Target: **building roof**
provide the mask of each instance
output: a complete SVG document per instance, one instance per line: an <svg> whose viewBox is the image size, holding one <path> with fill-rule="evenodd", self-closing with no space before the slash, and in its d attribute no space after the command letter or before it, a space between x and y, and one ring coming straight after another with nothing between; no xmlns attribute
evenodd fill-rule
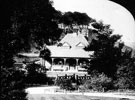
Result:
<svg viewBox="0 0 135 100"><path fill-rule="evenodd" d="M69 49L61 47L53 46L49 46L47 47L51 52L51 57L57 57L70 58L90 58L90 57L93 53L93 51L89 52L86 51L82 49L78 49L74 48Z"/></svg>
<svg viewBox="0 0 135 100"><path fill-rule="evenodd" d="M84 35L80 34L72 33L74 34L69 34L65 35L65 37L59 42L63 45L58 46L60 45L46 46L51 52L51 57L66 58L90 58L91 55L93 55L94 51L90 51L90 52L84 50L83 48L88 45L88 41L85 39ZM25 53L21 54L21 55L29 57L39 57L39 53Z"/></svg>
<svg viewBox="0 0 135 100"><path fill-rule="evenodd" d="M39 57L39 53L19 53L17 54L25 57L33 57L31 58L35 57Z"/></svg>
<svg viewBox="0 0 135 100"><path fill-rule="evenodd" d="M48 47L51 52L51 57L67 58L90 58L90 57L93 53L93 51L89 52L85 51L81 49L67 49L60 47L54 46L50 46ZM39 57L39 53L35 54L36 53L23 53L20 55L28 57Z"/></svg>
<svg viewBox="0 0 135 100"><path fill-rule="evenodd" d="M85 38L83 34L72 33L70 34L65 35L65 36L60 42L60 43L65 44L66 43L70 45L72 47L70 48L74 48L80 43L84 45L85 46L83 47L88 46L88 42Z"/></svg>

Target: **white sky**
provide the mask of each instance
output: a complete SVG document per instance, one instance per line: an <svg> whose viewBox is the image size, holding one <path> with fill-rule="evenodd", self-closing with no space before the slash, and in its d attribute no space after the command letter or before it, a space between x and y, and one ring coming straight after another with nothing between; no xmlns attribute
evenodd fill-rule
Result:
<svg viewBox="0 0 135 100"><path fill-rule="evenodd" d="M88 13L89 17L96 19L98 21L102 20L104 24L110 24L112 29L114 29L114 34L119 34L123 35L122 40L127 43L135 42L135 20L134 20L132 15L123 7L119 5L108 0L53 0L54 2L54 7L58 10L62 11L63 12L71 11L73 12L75 11Z"/></svg>

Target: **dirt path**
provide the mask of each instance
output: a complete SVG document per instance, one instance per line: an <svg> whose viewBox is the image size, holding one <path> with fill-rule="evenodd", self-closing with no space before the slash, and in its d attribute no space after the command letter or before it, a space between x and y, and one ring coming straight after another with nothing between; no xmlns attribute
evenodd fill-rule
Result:
<svg viewBox="0 0 135 100"><path fill-rule="evenodd" d="M71 98L71 96L84 96L89 97L87 96L92 97L94 97L92 96L97 97L104 97L108 98L106 97L113 98L120 98L118 99L123 98L127 98L133 100L135 100L135 96L123 95L121 93L121 95L117 93L93 93L87 92L83 93L79 93L71 92L73 93L67 92L55 92L55 88L56 89L60 87L55 87L56 86L52 87L38 87L30 88L26 89L27 93L28 91L29 97L33 98L31 97L37 98L34 100L38 99L36 100L41 100L38 98L41 98L41 97L46 95L46 98L42 98L44 100L55 100L57 96L60 96L59 100L66 100L68 98ZM68 99L70 100L81 100L81 99L77 99L73 98L73 99ZM67 97L67 98L62 97L64 95L68 96ZM49 98L48 95L51 95ZM86 99L82 99L83 100L88 100ZM111 100L115 100L117 99L113 99ZM112 99L107 99L110 100ZM63 99L61 98L65 98ZM33 100L32 98L31 100Z"/></svg>

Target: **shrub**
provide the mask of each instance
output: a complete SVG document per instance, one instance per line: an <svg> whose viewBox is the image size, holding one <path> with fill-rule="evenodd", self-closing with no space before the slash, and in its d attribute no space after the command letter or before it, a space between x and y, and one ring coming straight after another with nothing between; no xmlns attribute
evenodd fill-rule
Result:
<svg viewBox="0 0 135 100"><path fill-rule="evenodd" d="M84 82L84 87L87 89L93 89L95 91L106 91L111 88L112 84L112 79L107 77L104 73L100 74L98 72L96 76L96 74L91 76L90 80L86 80L85 84Z"/></svg>
<svg viewBox="0 0 135 100"><path fill-rule="evenodd" d="M27 70L26 80L26 84L28 84L32 85L37 84L41 85L42 84L46 84L48 81L48 77L46 75L45 69L43 69L43 67L39 65L33 63L28 65L27 66L26 70Z"/></svg>
<svg viewBox="0 0 135 100"><path fill-rule="evenodd" d="M116 74L117 81L116 79L115 83L115 87L119 89L135 89L135 58L130 58L130 56L127 52L127 55L125 52L125 57L122 59L125 59L121 61L122 63L122 64L117 66L118 68Z"/></svg>
<svg viewBox="0 0 135 100"><path fill-rule="evenodd" d="M130 80L133 80L128 77L121 77L119 78L115 81L115 82L114 86L118 89L134 89L135 87L132 81Z"/></svg>
<svg viewBox="0 0 135 100"><path fill-rule="evenodd" d="M55 85L60 86L61 89L69 90L73 90L77 89L77 85L71 82L73 81L70 79L57 79L55 83Z"/></svg>

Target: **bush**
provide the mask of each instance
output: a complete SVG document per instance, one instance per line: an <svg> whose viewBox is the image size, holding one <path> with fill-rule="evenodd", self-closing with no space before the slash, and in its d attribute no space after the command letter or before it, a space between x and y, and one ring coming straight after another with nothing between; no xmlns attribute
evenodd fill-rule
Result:
<svg viewBox="0 0 135 100"><path fill-rule="evenodd" d="M55 85L60 86L61 89L70 90L76 90L77 89L77 85L74 83L73 83L71 79L57 79L55 83Z"/></svg>
<svg viewBox="0 0 135 100"><path fill-rule="evenodd" d="M115 87L118 89L135 89L135 58L130 58L130 56L127 52L127 55L125 52L125 58L122 58L125 60L120 61L123 63L120 65L118 65L118 70L117 68L116 76L117 80L115 82Z"/></svg>
<svg viewBox="0 0 135 100"><path fill-rule="evenodd" d="M3 100L27 100L27 93L25 91L25 87L26 89L25 85L24 76L25 78L24 73L23 71L14 70L14 68L9 68L11 69L7 68L1 68L1 77L0 75L1 79L1 95L0 99Z"/></svg>
<svg viewBox="0 0 135 100"><path fill-rule="evenodd" d="M46 84L48 81L48 77L46 76L46 72L44 68L43 70L43 67L39 65L33 63L26 66L28 67L26 68L27 72L26 78L25 78L27 86L29 84L30 85L34 85L35 84L39 85Z"/></svg>
<svg viewBox="0 0 135 100"><path fill-rule="evenodd" d="M135 89L135 87L132 81L130 80L133 80L128 77L121 77L119 78L115 81L115 82L114 86L118 89Z"/></svg>
<svg viewBox="0 0 135 100"><path fill-rule="evenodd" d="M112 79L107 77L106 75L102 73L103 74L96 73L98 74L92 75L90 80L86 80L85 84L84 82L84 87L87 89L91 89L95 91L105 91L109 90L112 86Z"/></svg>

